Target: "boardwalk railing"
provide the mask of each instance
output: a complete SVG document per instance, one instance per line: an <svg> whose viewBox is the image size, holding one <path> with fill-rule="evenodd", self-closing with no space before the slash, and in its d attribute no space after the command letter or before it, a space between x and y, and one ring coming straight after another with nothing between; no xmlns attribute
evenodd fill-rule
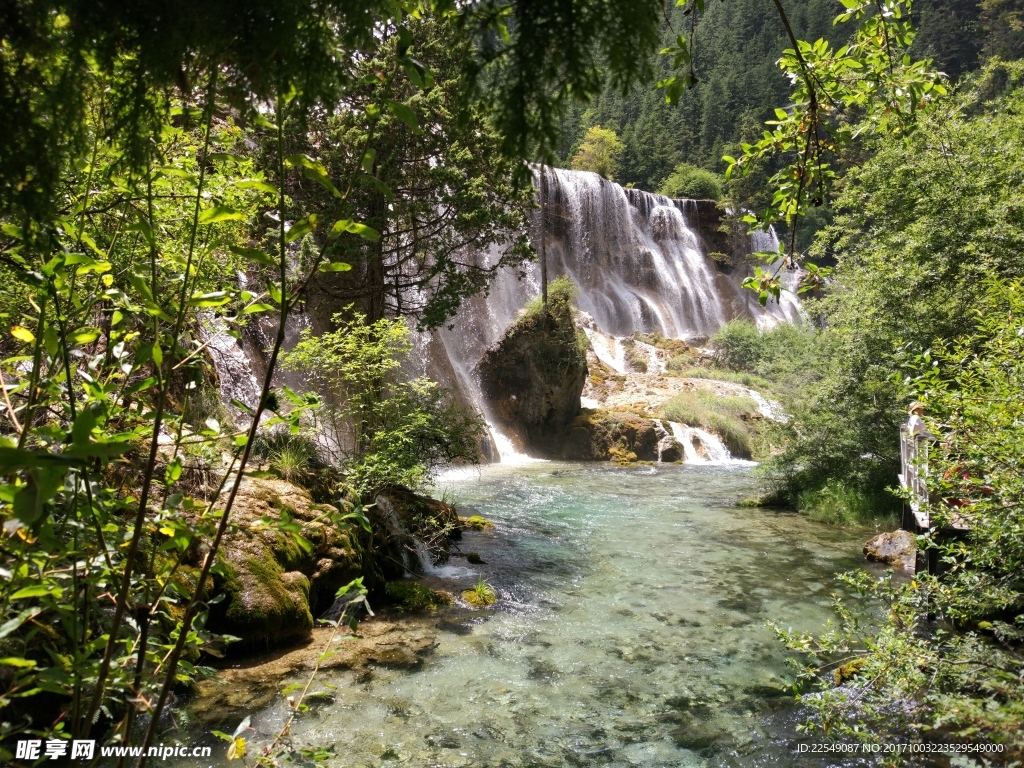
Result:
<svg viewBox="0 0 1024 768"><path fill-rule="evenodd" d="M912 433L908 424L901 427L901 473L899 477L901 486L910 491L910 499L905 510L903 524L903 529L918 532L926 530L931 526L927 509L928 493L926 480L928 468L928 452L929 438L923 435Z"/></svg>

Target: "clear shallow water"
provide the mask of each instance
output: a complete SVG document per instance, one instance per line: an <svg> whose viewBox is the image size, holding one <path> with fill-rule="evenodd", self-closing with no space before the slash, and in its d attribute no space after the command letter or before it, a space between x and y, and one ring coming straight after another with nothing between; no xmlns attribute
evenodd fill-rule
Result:
<svg viewBox="0 0 1024 768"><path fill-rule="evenodd" d="M858 566L865 532L834 529L793 515L731 506L752 491L753 481L748 468L684 466L617 468L601 465L546 463L450 474L438 484L466 515L479 513L497 523L495 532L467 534L460 548L478 552L488 564L465 570L465 560L454 559L452 591L471 586L479 574L496 587L502 598L494 611L473 613L458 611L440 625L438 649L415 671L375 668L371 675L331 670L319 678L338 687L334 701L317 705L292 726L297 741L336 748L336 766L763 766L817 765L796 753L798 712L793 706L785 652L764 624L769 619L794 628L817 629L829 616L834 573ZM254 714L255 742L282 727L284 704Z"/></svg>

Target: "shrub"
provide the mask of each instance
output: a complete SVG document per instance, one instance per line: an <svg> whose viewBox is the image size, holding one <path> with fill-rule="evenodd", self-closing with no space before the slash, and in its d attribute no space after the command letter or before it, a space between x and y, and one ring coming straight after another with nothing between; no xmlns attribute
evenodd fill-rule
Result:
<svg viewBox="0 0 1024 768"><path fill-rule="evenodd" d="M893 523L895 518L891 496L880 497L868 493L863 489L830 479L822 488L804 491L797 496L796 505L797 509L811 519L828 524L852 526L852 525Z"/></svg>
<svg viewBox="0 0 1024 768"><path fill-rule="evenodd" d="M676 199L695 199L720 200L723 195L723 178L717 174L686 163L680 163L661 185L658 193Z"/></svg>
<svg viewBox="0 0 1024 768"><path fill-rule="evenodd" d="M572 306L578 297L579 289L568 276L560 276L549 282L548 287L548 298L549 308L565 304ZM542 311L542 297L538 295L529 301L523 310L522 317L527 318L535 317Z"/></svg>
<svg viewBox="0 0 1024 768"><path fill-rule="evenodd" d="M484 429L478 416L459 407L448 391L426 378L409 378L402 368L411 351L410 333L404 321L384 319L369 324L359 312L351 312L349 317L335 315L338 330L315 336L305 328L296 347L283 359L284 368L304 373L312 385L331 396L306 420L306 434L315 435L330 459L340 466L348 481L361 495L371 495L385 487L397 485L418 488L428 483L434 470L449 463L478 461L478 442Z"/></svg>
<svg viewBox="0 0 1024 768"><path fill-rule="evenodd" d="M724 324L711 338L711 344L715 351L716 361L721 365L732 370L753 372L761 361L764 354L762 343L762 335L753 322L747 319L737 319Z"/></svg>

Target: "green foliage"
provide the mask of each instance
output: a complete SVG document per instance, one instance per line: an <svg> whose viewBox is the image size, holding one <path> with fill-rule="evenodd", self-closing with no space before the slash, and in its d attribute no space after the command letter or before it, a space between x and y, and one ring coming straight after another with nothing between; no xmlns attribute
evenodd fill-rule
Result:
<svg viewBox="0 0 1024 768"><path fill-rule="evenodd" d="M571 163L571 169L595 172L609 180L613 180L618 167L620 157L624 148L623 144L614 130L602 128L599 124L588 129L578 150L573 157Z"/></svg>
<svg viewBox="0 0 1024 768"><path fill-rule="evenodd" d="M760 384L773 391L795 392L802 389L810 379L815 377L815 367L820 351L820 332L807 323L793 324L781 323L760 332L749 320L739 319L725 324L712 338L710 342L715 351L717 364L728 369L720 374L726 378L756 388ZM729 371L739 373L739 377L727 378ZM718 374L707 377L715 378Z"/></svg>
<svg viewBox="0 0 1024 768"><path fill-rule="evenodd" d="M669 360L666 364L666 370L668 374L684 378L693 378L732 382L766 393L770 392L776 387L774 383L753 374L715 367L693 366L693 358L680 356Z"/></svg>
<svg viewBox="0 0 1024 768"><path fill-rule="evenodd" d="M559 308L571 308L578 296L579 289L568 276L559 276L548 284L548 301L549 309L553 311ZM544 309L542 297L538 296L530 300L526 305L523 311L522 318L537 318Z"/></svg>
<svg viewBox="0 0 1024 768"><path fill-rule="evenodd" d="M716 174L701 168L685 163L679 163L658 189L658 193L673 198L720 200L723 195L723 179Z"/></svg>
<svg viewBox="0 0 1024 768"><path fill-rule="evenodd" d="M355 238L319 241L328 261L352 264L351 272L318 276L318 281L330 292L355 301L371 321L384 316L409 318L422 328L438 328L456 312L464 299L482 292L499 269L519 269L533 254L526 238L534 195L531 185L516 184L517 163L501 153L499 137L480 106L462 104L473 84L463 65L473 55L472 42L453 21L428 17L407 22L414 41L406 53L431 72L432 86L424 93L411 81L382 81L373 73L393 70L400 59L401 41L393 39L359 65L363 84L348 95L349 103L360 108L318 114L310 123L294 126L295 151L318 151L328 177L338 186L357 168L374 175L361 179L344 201L319 186L299 185L291 193L324 216L363 222L381 235L372 241ZM415 118L410 124L406 112L382 112L374 129L388 136L368 157L351 150L367 143L368 135L362 109L387 100L404 105ZM468 253L485 253L492 249L500 256L492 259L467 258Z"/></svg>
<svg viewBox="0 0 1024 768"><path fill-rule="evenodd" d="M342 469L348 483L366 496L393 484L416 488L426 484L437 467L459 461L475 463L478 459L478 441L483 433L480 420L457 405L446 390L426 378L410 378L401 370L412 348L408 327L403 320L379 320L369 324L361 313L334 316L339 329L316 336L305 328L298 343L283 359L284 368L303 373L310 385L328 394L325 405L307 417L306 430L321 439L325 451Z"/></svg>
<svg viewBox="0 0 1024 768"><path fill-rule="evenodd" d="M747 422L759 412L757 404L747 397L735 396L719 396L708 390L692 390L679 393L661 406L661 415L665 419L692 427L702 428L719 436L735 458L751 458L754 446L753 434Z"/></svg>
<svg viewBox="0 0 1024 768"><path fill-rule="evenodd" d="M830 524L847 526L873 524L893 525L896 516L891 496L883 495L874 497L859 488L845 485L838 481L828 480L822 488L805 491L798 495L795 506L813 520Z"/></svg>
<svg viewBox="0 0 1024 768"><path fill-rule="evenodd" d="M1024 485L1019 467L1024 456L1024 406L1019 395L1024 368L1023 284L992 283L979 308L976 330L931 356L921 356L910 365L915 393L926 401L927 426L936 439L929 448L929 510L937 530L955 520L970 526L969 535L951 540L928 534L920 542L927 548L937 549L945 571L939 578L919 573L913 581L873 580L865 573L846 575L845 580L863 594L888 606L880 616L865 616L853 607L838 603L839 626L819 636L782 632L790 647L807 655L804 677L822 690L801 698L817 714L809 725L834 737L848 735L863 741L884 742L898 734L1004 745L998 761L1010 764L1024 756L1024 736L1019 728L1024 711L1024 654ZM842 675L827 674L829 669L842 666L852 658L858 660L857 676L836 687Z"/></svg>
<svg viewBox="0 0 1024 768"><path fill-rule="evenodd" d="M399 610L413 612L432 610L450 604L452 599L445 594L433 590L418 582L409 580L387 582L385 586L385 592L388 598L395 603Z"/></svg>
<svg viewBox="0 0 1024 768"><path fill-rule="evenodd" d="M237 404L245 416L238 432L228 424L210 392L203 335L215 326L237 335L250 315L278 308L278 346L292 293L286 275L288 234L282 217L304 220L277 192L284 179L256 166L240 128L216 96L216 79L209 78L198 103L146 94L160 110L142 158L131 158L105 120L120 83L95 63L83 75L82 91L89 117L79 126L85 145L70 159L54 150L61 181L56 190L35 189L42 197L3 214L1 244L4 279L19 296L4 319L4 424L0 445L5 470L0 495L0 515L6 532L0 617L9 628L2 640L6 657L25 659L0 695L5 714L0 737L13 730L51 735L53 727L80 736L89 735L100 712L130 742L138 703L144 699L156 714L146 725L142 742L152 741L173 687L193 681L201 651L216 655L235 638L217 637L205 629L216 551L231 522L231 503L220 500L221 490L237 490L256 430L270 400L276 345L257 401ZM277 259L252 246L250 223L271 207L280 212L277 230L265 241ZM237 271L277 264L277 280L268 275L266 294L238 290ZM283 516L266 523L292 537L291 523Z"/></svg>
<svg viewBox="0 0 1024 768"><path fill-rule="evenodd" d="M764 356L761 334L753 322L744 317L727 323L718 330L711 339L711 343L714 347L718 363L734 371L755 371Z"/></svg>
<svg viewBox="0 0 1024 768"><path fill-rule="evenodd" d="M473 588L462 592L462 597L472 608L484 608L494 604L498 598L496 590L487 582L481 578Z"/></svg>
<svg viewBox="0 0 1024 768"><path fill-rule="evenodd" d="M293 435L290 431L282 430L268 435L262 435L256 438L252 452L253 458L265 460L272 470L284 480L305 486L309 484L309 474L320 467L317 445L309 438L302 435Z"/></svg>
<svg viewBox="0 0 1024 768"><path fill-rule="evenodd" d="M812 254L837 261L837 268L826 295L807 306L808 315L819 318L823 327L805 370L803 387L792 388L783 405L793 418L778 437L784 448L767 466L771 484L795 501L803 492L818 490L831 478L871 498L882 499L899 470L898 431L911 398L899 368L906 358L971 331L988 276L1016 277L1022 273L1018 255L1024 246L1021 212L1024 153L1019 137L1024 129L1024 92L1000 95L999 84L1011 88L1020 83L1021 65L994 64L959 98L950 114L922 119L920 129L905 140L880 145L874 157L849 174L838 202L836 222L824 232Z"/></svg>

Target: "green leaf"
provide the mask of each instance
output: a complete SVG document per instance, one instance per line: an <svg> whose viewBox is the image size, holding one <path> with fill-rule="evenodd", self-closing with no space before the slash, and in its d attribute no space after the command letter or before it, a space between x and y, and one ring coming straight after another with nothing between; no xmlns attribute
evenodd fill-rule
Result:
<svg viewBox="0 0 1024 768"><path fill-rule="evenodd" d="M285 241L290 243L312 232L315 227L318 218L317 214L312 214L302 219L295 221L288 230L285 236Z"/></svg>
<svg viewBox="0 0 1024 768"><path fill-rule="evenodd" d="M63 593L59 588L49 587L40 585L36 585L22 588L18 590L9 597L10 600L16 600L49 595L54 592L59 593Z"/></svg>
<svg viewBox="0 0 1024 768"><path fill-rule="evenodd" d="M63 454L55 454L41 451L4 447L0 447L0 470L9 471L46 467L65 467L80 466L83 462L77 458Z"/></svg>
<svg viewBox="0 0 1024 768"><path fill-rule="evenodd" d="M0 625L0 640L6 637L16 630L25 622L33 618L44 610L39 607L32 607L21 611L18 615L11 619Z"/></svg>
<svg viewBox="0 0 1024 768"><path fill-rule="evenodd" d="M189 306L199 308L210 308L222 306L230 302L231 298L230 294L225 291L216 291L211 293L194 294L188 302Z"/></svg>
<svg viewBox="0 0 1024 768"><path fill-rule="evenodd" d="M0 658L0 665L11 666L21 668L34 668L37 663L33 660L16 657L6 657L4 658Z"/></svg>
<svg viewBox="0 0 1024 768"><path fill-rule="evenodd" d="M343 262L322 262L317 269L321 272L343 272L350 271L352 268L350 264Z"/></svg>
<svg viewBox="0 0 1024 768"><path fill-rule="evenodd" d="M388 110L397 118L411 129L418 131L419 129L417 117L411 108L405 104L389 100L386 103Z"/></svg>
<svg viewBox="0 0 1024 768"><path fill-rule="evenodd" d="M282 301L282 293L277 284L271 281L267 283L267 289L270 296L276 304L281 305Z"/></svg>
<svg viewBox="0 0 1024 768"><path fill-rule="evenodd" d="M277 260L272 256L258 249L247 247L235 246L233 245L228 248L234 254L251 260L263 265L274 266L278 264Z"/></svg>
<svg viewBox="0 0 1024 768"><path fill-rule="evenodd" d="M367 174L359 174L359 179L367 182L374 187L385 197L388 202L394 202L394 196L392 190L386 185L374 176Z"/></svg>
<svg viewBox="0 0 1024 768"><path fill-rule="evenodd" d="M218 205L201 212L198 220L200 224L207 225L230 220L245 220L246 215L226 206Z"/></svg>
<svg viewBox="0 0 1024 768"><path fill-rule="evenodd" d="M365 239L374 242L380 239L380 234L375 230L363 224L346 219L342 219L334 223L328 234L328 240L334 239L345 233L349 233L356 234Z"/></svg>
<svg viewBox="0 0 1024 768"><path fill-rule="evenodd" d="M271 194L276 196L280 194L278 188L265 181L257 179L247 179L234 182L234 186L241 189L252 189Z"/></svg>
<svg viewBox="0 0 1024 768"><path fill-rule="evenodd" d="M165 485L169 486L176 482L181 477L183 468L182 463L180 458L176 458L166 466L164 476Z"/></svg>
<svg viewBox="0 0 1024 768"><path fill-rule="evenodd" d="M255 410L236 398L232 398L230 401L231 404L240 409L250 416L255 416Z"/></svg>
<svg viewBox="0 0 1024 768"><path fill-rule="evenodd" d="M363 171L368 174L372 173L372 171L376 156L376 149L370 148L364 153L361 164Z"/></svg>
<svg viewBox="0 0 1024 768"><path fill-rule="evenodd" d="M239 316L241 316L275 310L273 305L265 303L254 303L245 307L239 312Z"/></svg>

